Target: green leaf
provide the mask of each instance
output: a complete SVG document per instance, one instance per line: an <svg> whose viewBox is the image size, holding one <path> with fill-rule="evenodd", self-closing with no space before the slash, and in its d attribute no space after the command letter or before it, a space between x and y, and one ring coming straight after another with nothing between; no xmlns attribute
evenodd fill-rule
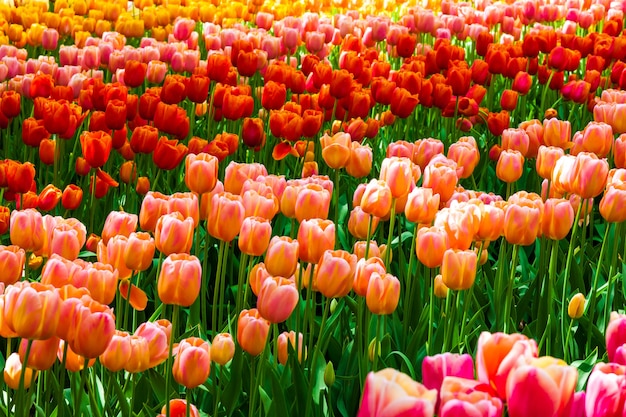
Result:
<svg viewBox="0 0 626 417"><path fill-rule="evenodd" d="M272 395L271 406L267 414L272 416L283 417L287 417L290 415L289 412L285 397L285 390L281 382L276 367L269 368L269 375L271 379L272 389Z"/></svg>
<svg viewBox="0 0 626 417"><path fill-rule="evenodd" d="M241 379L243 364L243 351L238 345L235 354L231 363L231 378L223 392L222 401L226 408L227 416L231 416L234 411L237 407L239 402L239 398L242 388L242 377Z"/></svg>
<svg viewBox="0 0 626 417"><path fill-rule="evenodd" d="M120 406L122 417L130 417L130 407L127 401L123 391L117 379L114 375L111 375L112 386L117 398L117 402Z"/></svg>
<svg viewBox="0 0 626 417"><path fill-rule="evenodd" d="M264 409L265 414L269 416L269 412L272 402L272 400L266 392L261 386L258 387L259 395L260 399Z"/></svg>
<svg viewBox="0 0 626 417"><path fill-rule="evenodd" d="M576 391L581 391L585 386L593 368L598 360L598 350L596 347L586 359L572 362L571 366L572 366L578 369L578 380L577 387Z"/></svg>

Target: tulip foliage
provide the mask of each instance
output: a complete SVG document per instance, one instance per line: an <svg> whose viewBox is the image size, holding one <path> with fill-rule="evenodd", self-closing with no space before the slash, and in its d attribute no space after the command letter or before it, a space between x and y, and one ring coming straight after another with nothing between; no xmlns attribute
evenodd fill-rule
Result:
<svg viewBox="0 0 626 417"><path fill-rule="evenodd" d="M626 262L626 35L623 4L602 0L486 2L426 1L212 1L38 0L5 2L0 5L0 343L3 378L0 385L0 415L189 416L502 416L591 417L626 416Z"/></svg>

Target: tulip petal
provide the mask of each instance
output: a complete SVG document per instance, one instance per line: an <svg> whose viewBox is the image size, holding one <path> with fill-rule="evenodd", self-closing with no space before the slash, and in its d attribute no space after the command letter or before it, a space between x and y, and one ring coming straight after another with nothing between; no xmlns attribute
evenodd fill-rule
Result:
<svg viewBox="0 0 626 417"><path fill-rule="evenodd" d="M135 285L131 285L130 290L130 304L135 310L139 311L143 311L147 306L148 299L146 293ZM127 279L121 282L119 287L120 293L125 300L128 296L128 288L129 283Z"/></svg>
<svg viewBox="0 0 626 417"><path fill-rule="evenodd" d="M274 148L272 153L272 157L276 160L279 161L283 159L292 152L292 147L290 143L286 142L282 142L277 144Z"/></svg>

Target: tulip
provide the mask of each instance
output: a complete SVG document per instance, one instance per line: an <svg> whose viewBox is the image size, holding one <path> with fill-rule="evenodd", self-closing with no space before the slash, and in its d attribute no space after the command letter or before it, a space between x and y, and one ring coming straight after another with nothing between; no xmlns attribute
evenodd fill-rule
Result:
<svg viewBox="0 0 626 417"><path fill-rule="evenodd" d="M72 327L66 339L70 346L73 352L86 358L95 358L101 355L105 351L115 332L115 318L110 308L95 301L83 298L82 303L76 306L72 320Z"/></svg>
<svg viewBox="0 0 626 417"><path fill-rule="evenodd" d="M138 219L136 214L114 211L109 213L105 221L102 233L102 241L107 245L110 238L116 235L120 235L128 237L130 234L136 230Z"/></svg>
<svg viewBox="0 0 626 417"><path fill-rule="evenodd" d="M239 315L237 329L237 340L242 349L253 356L258 356L265 348L269 330L269 322L261 317L257 309L252 309L250 310L242 310Z"/></svg>
<svg viewBox="0 0 626 417"><path fill-rule="evenodd" d="M346 167L349 161L351 154L351 137L349 133L339 132L332 136L324 135L320 140L322 148L322 156L327 165L332 169L340 169Z"/></svg>
<svg viewBox="0 0 626 417"><path fill-rule="evenodd" d="M352 288L357 261L356 256L345 251L341 250L334 251L332 250L327 250L322 254L317 267L317 287L322 294L329 298L340 298L346 296Z"/></svg>
<svg viewBox="0 0 626 417"><path fill-rule="evenodd" d="M173 399L169 401L170 416L182 416L186 415L186 411L188 407L187 401L180 399ZM189 417L200 417L200 414L196 406L192 404L189 404ZM167 406L165 404L160 413L157 417L166 417L167 410Z"/></svg>
<svg viewBox="0 0 626 417"><path fill-rule="evenodd" d="M573 398L578 376L576 369L567 365L564 361L549 357L540 357L542 358L531 359L528 364L521 365L512 371L507 382L506 389L508 410L510 417L532 416L556 416L563 415Z"/></svg>
<svg viewBox="0 0 626 417"><path fill-rule="evenodd" d="M168 213L169 207L168 202L170 197L157 192L148 192L144 198L141 207L139 215L139 223L142 229L149 232L154 232L157 223L161 216Z"/></svg>
<svg viewBox="0 0 626 417"><path fill-rule="evenodd" d="M620 314L616 312L612 312L610 316L610 320L605 333L607 354L610 362L614 362L616 358L616 353L621 346L626 345L626 315Z"/></svg>
<svg viewBox="0 0 626 417"><path fill-rule="evenodd" d="M562 121L554 118L544 120L543 124L544 130L543 139L546 146L552 146L567 149L571 138L571 125L569 121Z"/></svg>
<svg viewBox="0 0 626 417"><path fill-rule="evenodd" d="M391 192L392 198L398 199L408 194L410 190L415 184L415 180L413 176L413 164L409 158L389 157L382 161L379 180L385 181Z"/></svg>
<svg viewBox="0 0 626 417"><path fill-rule="evenodd" d="M119 272L110 265L98 262L86 265L83 269L75 271L72 282L78 287L87 288L94 300L104 305L110 304L115 297L117 284L119 275Z"/></svg>
<svg viewBox="0 0 626 417"><path fill-rule="evenodd" d="M131 360L131 356L134 352L131 343L131 339L127 332L116 331L106 349L99 357L100 362L109 372L117 372L125 368L126 364ZM147 350L147 342L143 338L145 344Z"/></svg>
<svg viewBox="0 0 626 417"><path fill-rule="evenodd" d="M61 202L64 209L69 210L74 210L78 208L82 202L83 192L81 188L74 184L69 184L64 190L61 197Z"/></svg>
<svg viewBox="0 0 626 417"><path fill-rule="evenodd" d="M626 207L626 183L619 183L617 184L610 184L605 191L599 205L600 213L603 218L608 222L619 223L626 221L626 210L623 208Z"/></svg>
<svg viewBox="0 0 626 417"><path fill-rule="evenodd" d="M198 296L200 291L202 271L200 261L194 256L183 253L171 254L163 261L158 279L157 287L160 300L165 304L171 304L185 307L189 307L195 301Z"/></svg>
<svg viewBox="0 0 626 417"><path fill-rule="evenodd" d="M161 364L168 358L169 340L171 336L171 323L160 321L156 322L145 322L140 325L135 332L135 336L143 338L148 342L148 355L149 363L148 368L152 368Z"/></svg>
<svg viewBox="0 0 626 417"><path fill-rule="evenodd" d="M299 256L299 241L285 236L274 236L270 241L265 256L265 265L269 274L274 276L289 277L295 273Z"/></svg>
<svg viewBox="0 0 626 417"><path fill-rule="evenodd" d="M37 283L29 284L23 281L22 285L15 284L7 289L4 294L4 318L9 329L18 336L23 338L41 340L48 339L55 335L60 319L62 302L57 290L53 287Z"/></svg>
<svg viewBox="0 0 626 417"><path fill-rule="evenodd" d="M238 245L242 253L252 256L259 256L263 255L269 246L272 229L269 220L261 217L247 217L243 221L239 235Z"/></svg>
<svg viewBox="0 0 626 417"><path fill-rule="evenodd" d="M22 277L24 269L26 257L25 252L23 249L15 245L5 246L0 245L0 270L4 271L0 277L0 282L6 286L18 282Z"/></svg>
<svg viewBox="0 0 626 417"><path fill-rule="evenodd" d="M593 153L582 152L577 155L571 172L570 181L572 191L584 199L592 198L598 196L603 190L606 184L606 180L608 175L609 167L608 163L606 159L600 159Z"/></svg>
<svg viewBox="0 0 626 417"><path fill-rule="evenodd" d="M34 209L28 209L20 211L15 210L11 213L10 222L10 238L12 244L20 247L28 252L33 252L42 248L44 244L45 232L42 215Z"/></svg>
<svg viewBox="0 0 626 417"><path fill-rule="evenodd" d="M545 179L551 179L553 175L553 172L558 159L564 155L564 152L562 148L554 147L547 147L543 145L539 147L536 164L536 169L539 176Z"/></svg>
<svg viewBox="0 0 626 417"><path fill-rule="evenodd" d="M248 164L240 164L233 161L226 168L225 172L224 185L225 191L236 195L240 195L245 181L249 179L256 180L257 177L261 175L266 176L268 175L266 167L263 165L258 163Z"/></svg>
<svg viewBox="0 0 626 417"><path fill-rule="evenodd" d="M490 205L481 205L481 213L479 226L476 234L476 238L482 241L495 241L502 235L504 226L504 217L505 213L503 209L492 204Z"/></svg>
<svg viewBox="0 0 626 417"><path fill-rule="evenodd" d="M294 310L299 300L299 294L294 283L286 278L278 277L269 277L263 281L258 294L257 305L259 315L271 323L280 323L288 319Z"/></svg>
<svg viewBox="0 0 626 417"><path fill-rule="evenodd" d="M188 151L187 147L176 140L169 140L163 136L158 141L152 155L152 159L155 165L160 169L169 171L175 169L181 162L186 155Z"/></svg>
<svg viewBox="0 0 626 417"><path fill-rule="evenodd" d="M441 202L446 202L451 198L458 181L458 175L456 169L456 165L453 161L440 159L432 159L424 169L423 182L422 186L426 188L431 188L434 194L439 194ZM451 161L453 165L447 162Z"/></svg>
<svg viewBox="0 0 626 417"><path fill-rule="evenodd" d="M118 235L110 239L108 245L104 245L103 241L98 242L97 255L98 262L111 265L119 273L119 279L123 280L130 278L132 274L132 270L127 267L124 258L126 250L128 239L126 236Z"/></svg>
<svg viewBox="0 0 626 417"><path fill-rule="evenodd" d="M500 154L496 167L496 174L499 179L507 183L513 183L520 179L523 173L524 167L524 157L519 151L513 150L503 150Z"/></svg>
<svg viewBox="0 0 626 417"><path fill-rule="evenodd" d="M72 349L72 347L68 345L67 351L65 351L65 341L61 339L57 353L57 357L61 363L65 355L65 367L68 371L73 372L79 372L85 368L85 362L86 362L84 357L75 353ZM87 362L87 368L92 367L95 363L95 357Z"/></svg>
<svg viewBox="0 0 626 417"><path fill-rule="evenodd" d="M626 366L615 364L598 363L593 369L588 380L585 402L585 409L586 415L591 417L610 416L622 416L625 410L626 390Z"/></svg>
<svg viewBox="0 0 626 417"><path fill-rule="evenodd" d="M217 182L218 176L218 161L215 156L204 153L197 154L199 155L189 154L185 160L185 183L190 190L198 194L201 194L212 191Z"/></svg>
<svg viewBox="0 0 626 417"><path fill-rule="evenodd" d="M480 160L480 155L478 147L473 138L469 137L472 141L463 141L464 137L451 145L448 151L448 158L457 163L457 166L463 167L462 175L461 173L459 178L469 178L473 173Z"/></svg>
<svg viewBox="0 0 626 417"><path fill-rule="evenodd" d="M232 360L235 353L235 345L232 336L228 333L222 333L216 335L213 339L211 346L211 357L212 361L218 364L223 366Z"/></svg>
<svg viewBox="0 0 626 417"><path fill-rule="evenodd" d="M17 352L13 352L6 360L4 368L4 381L8 387L14 390L18 390L20 387L20 381L22 381L22 363ZM38 372L27 366L23 381L23 389L28 389L36 379Z"/></svg>
<svg viewBox="0 0 626 417"><path fill-rule="evenodd" d="M155 249L155 241L148 233L142 232L132 232L128 238L124 254L124 260L126 267L134 271L145 271L152 265Z"/></svg>
<svg viewBox="0 0 626 417"><path fill-rule="evenodd" d="M498 417L502 417L502 402L499 398L491 396L488 387L476 380L452 376L446 376L443 380L440 391L440 399L441 399L439 415L443 417L447 417L462 416L466 415L471 416Z"/></svg>
<svg viewBox="0 0 626 417"><path fill-rule="evenodd" d="M350 157L345 167L347 173L354 178L362 178L366 176L371 172L373 159L373 155L371 147L368 145L362 145L355 141L351 142Z"/></svg>
<svg viewBox="0 0 626 417"><path fill-rule="evenodd" d="M108 159L112 148L112 139L110 135L102 131L95 132L83 132L80 137L80 142L83 155L88 164L93 168L98 168L103 166Z"/></svg>
<svg viewBox="0 0 626 417"><path fill-rule="evenodd" d="M509 335L502 333L491 334L487 332L483 332L479 337L476 358L477 379L481 382L489 385L497 394L499 398L506 399L507 382L511 372L519 366L525 364L531 359L537 357L537 347L536 342L521 334L515 334Z"/></svg>
<svg viewBox="0 0 626 417"><path fill-rule="evenodd" d="M367 239L368 229L372 228L371 229L369 234L373 235L378 225L380 219L377 217L371 216L363 212L362 208L360 206L356 206L351 212L348 222L348 230L352 236L358 239ZM369 226L371 221L371 227Z"/></svg>
<svg viewBox="0 0 626 417"><path fill-rule="evenodd" d="M306 358L306 353L307 349L304 344L303 337L303 333L298 333L298 341L296 344L296 334L293 330L289 332L284 332L279 335L277 341L278 360L284 367L287 363L289 350L288 344L290 345L292 350L295 351L296 349L296 345L298 345L298 362L302 362L303 358Z"/></svg>
<svg viewBox="0 0 626 417"><path fill-rule="evenodd" d="M471 250L463 250L449 249L444 252L441 268L441 272L443 283L449 288L453 290L465 290L470 288L473 284L476 276L477 254Z"/></svg>
<svg viewBox="0 0 626 417"><path fill-rule="evenodd" d="M474 379L474 366L472 357L467 354L460 355L446 352L446 353L425 357L422 363L422 367L423 383L426 388L440 390L445 378L449 376L470 379Z"/></svg>
<svg viewBox="0 0 626 417"><path fill-rule="evenodd" d="M56 355L60 339L54 336L49 339L43 340L34 340L30 341L26 339L22 339L19 346L19 355L21 363L25 363L25 359L28 343L31 343L27 364L28 368L40 371L44 371L50 369L58 357Z"/></svg>
<svg viewBox="0 0 626 417"><path fill-rule="evenodd" d="M581 318L584 313L585 307L585 298L583 294L578 293L573 296L568 305L568 314L571 319L577 319Z"/></svg>
<svg viewBox="0 0 626 417"><path fill-rule="evenodd" d="M295 205L295 216L298 222L315 218L326 219L330 208L331 193L318 184L307 184L299 188L296 198Z"/></svg>
<svg viewBox="0 0 626 417"><path fill-rule="evenodd" d="M318 263L326 250L333 250L335 245L335 225L331 220L313 219L309 220L303 220L300 225L297 238L299 246L299 258L301 262Z"/></svg>
<svg viewBox="0 0 626 417"><path fill-rule="evenodd" d="M447 297L448 289L448 288L443 282L441 274L439 274L435 277L434 282L434 287L433 291L435 296L438 298L443 299Z"/></svg>
<svg viewBox="0 0 626 417"><path fill-rule="evenodd" d="M204 383L208 378L210 373L211 355L211 350L208 342L196 337L190 337L180 342L178 346L178 353L175 359L172 371L175 381L188 389L192 389Z"/></svg>
<svg viewBox="0 0 626 417"><path fill-rule="evenodd" d="M371 371L367 376L361 404L356 417L373 417L409 415L417 417L430 417L434 415L437 396L437 390L429 390L422 385L414 381L407 375L393 369L388 368L375 373Z"/></svg>
<svg viewBox="0 0 626 417"><path fill-rule="evenodd" d="M541 220L542 214L540 209L535 205L528 201L522 201L518 203L509 204L505 210L504 225L504 236L509 243L518 245L527 246L535 242L541 227Z"/></svg>
<svg viewBox="0 0 626 417"><path fill-rule="evenodd" d="M184 218L182 214L178 212L162 215L157 222L155 232L155 244L157 249L165 255L184 253L189 253L193 244L194 222L191 217Z"/></svg>
<svg viewBox="0 0 626 417"><path fill-rule="evenodd" d="M420 262L429 268L434 268L442 265L444 254L449 246L449 240L448 235L444 229L440 227L425 227L418 230L416 237L416 254Z"/></svg>
<svg viewBox="0 0 626 417"><path fill-rule="evenodd" d="M232 194L228 192L224 192L213 196L207 221L209 234L214 237L225 242L230 242L236 237L240 230L245 216L245 209L240 196Z"/></svg>
<svg viewBox="0 0 626 417"><path fill-rule="evenodd" d="M381 275L375 272L370 275L366 294L366 303L369 309L373 314L384 315L388 315L393 313L397 307L400 295L400 281L394 276L387 273ZM318 283L319 286L319 278Z"/></svg>
<svg viewBox="0 0 626 417"><path fill-rule="evenodd" d="M541 232L543 236L553 240L560 240L566 237L573 225L575 216L573 208L569 201L570 200L562 199L548 198L544 204L544 210L542 218Z"/></svg>
<svg viewBox="0 0 626 417"><path fill-rule="evenodd" d="M386 217L389 213L391 209L393 196L392 195L391 190L385 181L373 179L367 184L359 205L365 213L371 215L381 218Z"/></svg>

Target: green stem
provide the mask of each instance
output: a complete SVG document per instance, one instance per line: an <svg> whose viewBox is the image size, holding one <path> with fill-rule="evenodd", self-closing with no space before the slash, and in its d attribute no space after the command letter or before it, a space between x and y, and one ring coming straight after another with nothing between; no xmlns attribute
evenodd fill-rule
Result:
<svg viewBox="0 0 626 417"><path fill-rule="evenodd" d="M615 226L614 242L611 260L611 264L608 277L607 300L604 309L604 326L608 326L609 321L611 312L613 307L613 283L615 279L614 276L617 264L617 258L619 243L622 232L622 227L623 223L617 223Z"/></svg>
<svg viewBox="0 0 626 417"><path fill-rule="evenodd" d="M387 247L385 253L385 266L388 271L389 265L391 258L392 249L391 245L395 223L395 219L396 215L395 211L396 203L396 199L392 197L392 202L390 216L390 221L388 237L387 242Z"/></svg>
<svg viewBox="0 0 626 417"><path fill-rule="evenodd" d="M413 263L416 256L415 248L416 246L416 234L419 226L416 224L413 231L412 240L407 271L405 286L405 300L403 315L403 332L405 336L409 334L410 324L410 317L412 317L413 305L413 300L415 293L415 284L417 280L415 275L412 274Z"/></svg>
<svg viewBox="0 0 626 417"><path fill-rule="evenodd" d="M22 367L22 371L20 377L17 396L16 411L16 416L18 411L25 417L29 415L30 406L27 410L27 407L24 403L26 393L25 390L25 377L27 369L29 356L32 346L33 340L28 339L26 351Z"/></svg>
<svg viewBox="0 0 626 417"><path fill-rule="evenodd" d="M570 278L571 268L573 257L575 243L579 226L579 221L583 205L585 204L585 200L581 199L575 218L570 240L564 273L562 293L561 306L561 322L560 326L562 335L561 341L564 343L565 339L565 318L567 315L567 306L566 302L567 288L567 284ZM562 349L566 349L564 345Z"/></svg>
<svg viewBox="0 0 626 417"><path fill-rule="evenodd" d="M511 265L510 275L509 279L507 283L507 289L504 309L504 332L506 333L510 330L509 325L511 321L510 316L509 318L513 300L513 290L519 249L519 245L513 245L513 249Z"/></svg>
<svg viewBox="0 0 626 417"><path fill-rule="evenodd" d="M166 417L170 417L170 387L172 372L172 366L173 346L177 328L179 311L180 307L178 305L173 305L172 328L170 337L168 353L168 358L166 364L165 374L166 400Z"/></svg>
<svg viewBox="0 0 626 417"><path fill-rule="evenodd" d="M315 375L314 369L317 357L320 353L323 344L321 339L325 327L326 321L330 311L331 298L324 297L325 299L325 304L317 340L311 362L310 366L309 385L310 389L315 389L313 383L313 379ZM310 415L310 411L312 411L312 407L313 391L307 397L306 409L305 416L307 417ZM298 339L300 335L296 335L296 339ZM296 355L298 355L298 351L296 351Z"/></svg>
<svg viewBox="0 0 626 417"><path fill-rule="evenodd" d="M384 327L384 323L385 315L376 315L376 332L374 340L374 355L373 360L372 371L374 372L378 371L378 361L380 353L380 349L379 349L382 338Z"/></svg>
<svg viewBox="0 0 626 417"><path fill-rule="evenodd" d="M248 265L248 261L249 255L242 253L240 261L238 277L237 297L236 308L237 312L241 311L243 307L244 291L246 287L246 274Z"/></svg>
<svg viewBox="0 0 626 417"><path fill-rule="evenodd" d="M428 355L434 355L434 350L432 345L433 339L432 339L434 323L434 282L435 276L431 268L426 268L429 272L430 283L429 300L429 314L427 342L427 349ZM449 298L449 293L448 295L446 298Z"/></svg>
<svg viewBox="0 0 626 417"><path fill-rule="evenodd" d="M81 416L81 407L82 397L87 378L89 371L88 364L89 366L89 358L85 358L83 368L80 372L81 372L81 378L79 387L76 395L74 407L74 416L77 417Z"/></svg>
<svg viewBox="0 0 626 417"><path fill-rule="evenodd" d="M594 316L596 311L597 295L600 271L604 263L605 252L608 245L607 244L609 236L609 225L606 226L599 257L597 262L596 269L594 276L593 285L592 284L589 300L589 306L588 310L589 327L587 331L586 352L588 352L591 346L592 328L594 322L595 324Z"/></svg>
<svg viewBox="0 0 626 417"><path fill-rule="evenodd" d="M219 333L217 319L218 321L218 301L220 297L220 282L222 278L222 259L224 256L226 242L220 240L218 255L217 268L215 285L212 309L212 327L213 335L217 335Z"/></svg>

